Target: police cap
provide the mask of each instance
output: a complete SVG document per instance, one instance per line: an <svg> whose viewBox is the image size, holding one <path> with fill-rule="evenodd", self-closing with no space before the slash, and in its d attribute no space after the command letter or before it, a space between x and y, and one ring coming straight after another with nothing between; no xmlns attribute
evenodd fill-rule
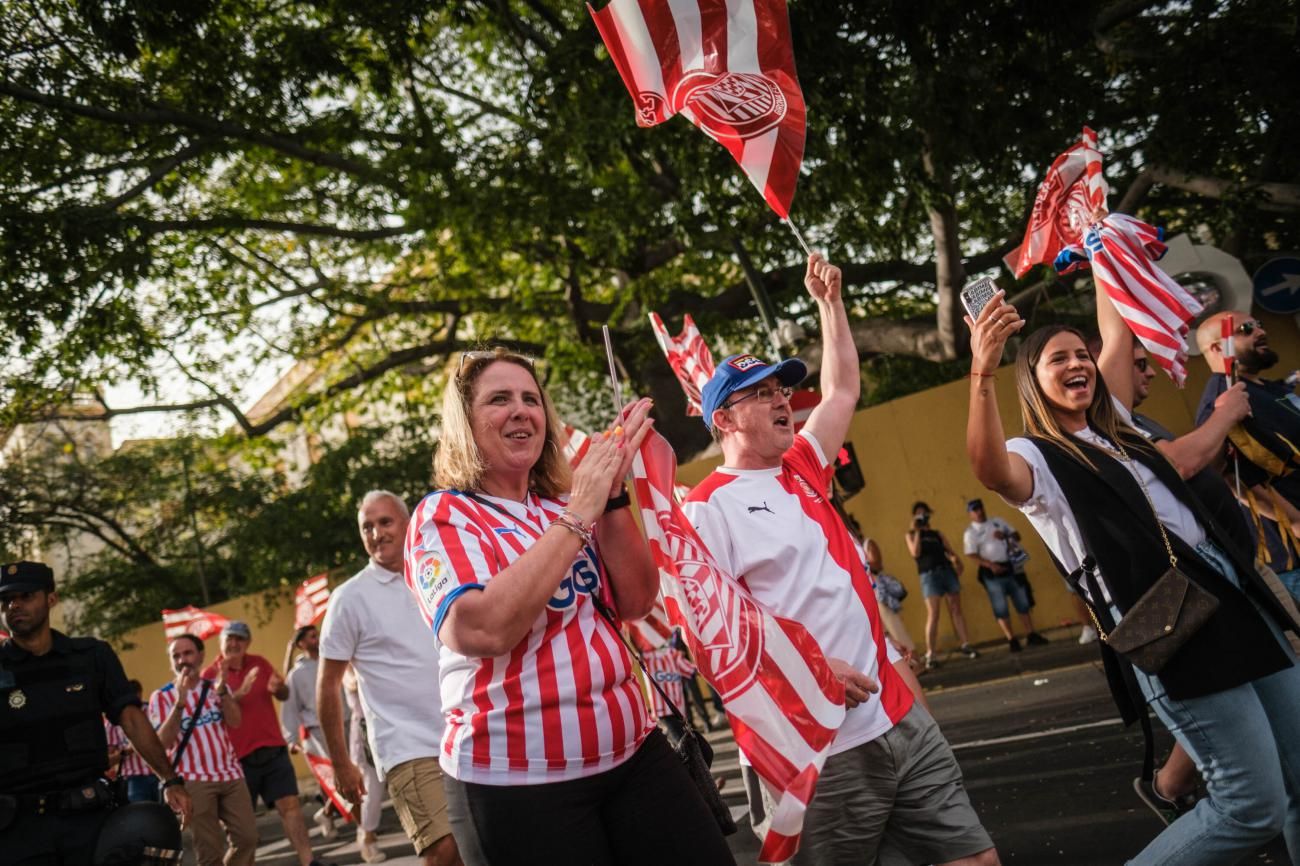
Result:
<svg viewBox="0 0 1300 866"><path fill-rule="evenodd" d="M0 566L0 594L42 591L53 592L55 588L53 571L49 566L43 563L28 561L21 561Z"/></svg>

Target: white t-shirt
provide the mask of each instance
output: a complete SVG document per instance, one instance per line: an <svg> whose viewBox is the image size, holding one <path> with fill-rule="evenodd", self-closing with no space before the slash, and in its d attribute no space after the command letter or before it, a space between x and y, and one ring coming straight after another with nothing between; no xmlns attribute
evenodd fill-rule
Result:
<svg viewBox="0 0 1300 866"><path fill-rule="evenodd" d="M911 692L892 666L897 657L884 639L876 598L860 553L827 496L833 469L814 437L805 428L776 468L751 470L721 467L694 488L682 507L720 567L738 578L758 601L777 614L801 623L818 643L825 657L842 660L881 683L881 691L848 712L830 750L832 755L877 738L901 719L913 704Z"/></svg>
<svg viewBox="0 0 1300 866"><path fill-rule="evenodd" d="M400 573L388 571L373 561L333 593L320 632L320 657L351 662L358 679L370 743L381 779L398 764L419 758L438 757L444 725L439 692L439 658L427 626Z"/></svg>
<svg viewBox="0 0 1300 866"><path fill-rule="evenodd" d="M1025 458L1033 475L1033 494L1023 503L1012 503L1028 517L1038 534L1067 571L1076 571L1087 554L1081 531L1062 490L1037 445L1027 438L1017 437L1007 442L1008 451ZM1122 464L1148 491L1159 519L1168 531L1178 536L1190 546L1195 547L1206 539L1205 532L1189 509L1179 501L1162 481L1145 465L1135 460L1120 460ZM1107 439L1087 428L1078 437L1114 451L1114 447ZM1112 599L1099 570L1097 575L1106 603Z"/></svg>
<svg viewBox="0 0 1300 866"><path fill-rule="evenodd" d="M977 556L981 559L996 563L1009 563L1009 556L1007 540L1016 531L1000 517L990 517L982 523L971 523L966 529L963 536L964 554ZM1003 538L997 538L994 534L997 530L1003 534Z"/></svg>

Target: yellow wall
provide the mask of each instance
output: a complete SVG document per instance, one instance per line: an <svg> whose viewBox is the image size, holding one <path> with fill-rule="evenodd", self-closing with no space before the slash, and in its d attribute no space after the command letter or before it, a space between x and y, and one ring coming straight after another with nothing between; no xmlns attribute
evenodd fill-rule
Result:
<svg viewBox="0 0 1300 866"><path fill-rule="evenodd" d="M973 477L965 453L965 434L969 384L964 379L858 412L849 432L867 484L864 490L847 501L846 508L881 548L885 569L910 589L901 614L919 649L924 649L925 610L915 565L903 542L913 501L924 500L935 510L933 524L961 554L961 537L968 523L964 503L971 498L983 498L989 515L1002 517L1020 531L1031 558L1026 568L1036 594L1035 625L1044 628L1078 620L1072 600L1037 536L1021 513L981 487ZM1152 383L1151 395L1140 411L1180 434L1193 428L1196 409L1209 372L1202 358L1192 357L1186 387L1180 392L1162 371ZM1002 639L984 593L969 565L962 577L963 610L973 642ZM1269 374L1281 378L1300 366L1300 334L1292 317L1258 314L1281 361ZM999 371L997 389L1002 418L1009 437L1022 431L1012 366ZM678 480L694 485L722 461L720 457L681 466ZM957 642L946 614L942 616L938 644L949 649Z"/></svg>
<svg viewBox="0 0 1300 866"><path fill-rule="evenodd" d="M271 611L269 602L273 597L260 594L247 596L213 605L208 609L232 620L242 620L249 624L253 637L248 651L266 657L277 671L281 670L286 646L295 633L293 599L295 587L282 590L280 604ZM118 643L118 652L128 677L138 679L143 685L146 702L151 692L173 679L163 625L161 621L129 631ZM205 664L213 661L219 653L219 635L205 640ZM305 762L295 755L294 762L300 779L310 775Z"/></svg>

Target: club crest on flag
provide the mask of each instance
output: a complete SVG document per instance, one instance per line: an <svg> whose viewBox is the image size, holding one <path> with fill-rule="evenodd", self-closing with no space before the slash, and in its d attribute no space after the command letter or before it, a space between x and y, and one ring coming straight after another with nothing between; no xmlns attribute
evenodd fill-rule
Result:
<svg viewBox="0 0 1300 866"><path fill-rule="evenodd" d="M678 559L679 577L684 595L692 610L698 630L696 634L702 647L708 654L707 667L717 678L716 685L724 703L747 687L757 673L757 664L763 653L763 634L752 626L761 619L751 600L737 593L729 593L725 601L717 591L719 581L708 562L689 559L690 542L682 536L667 529Z"/></svg>
<svg viewBox="0 0 1300 866"><path fill-rule="evenodd" d="M749 139L761 135L779 124L787 112L787 102L778 85L768 77L758 74L729 72L721 76L702 71L687 74L679 83L673 94L674 111L690 110L701 129L716 139L738 138Z"/></svg>

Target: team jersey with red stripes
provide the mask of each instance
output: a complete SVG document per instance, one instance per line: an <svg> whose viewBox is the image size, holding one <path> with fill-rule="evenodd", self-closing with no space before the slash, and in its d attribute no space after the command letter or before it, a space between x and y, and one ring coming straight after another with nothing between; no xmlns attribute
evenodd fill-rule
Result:
<svg viewBox="0 0 1300 866"><path fill-rule="evenodd" d="M680 651L670 646L664 646L659 649L643 654L646 671L675 704L680 711L683 707L684 699L683 683L685 679L695 676L696 668ZM657 690L647 683L647 690L652 710L656 718L663 718L671 715L671 710Z"/></svg>
<svg viewBox="0 0 1300 866"><path fill-rule="evenodd" d="M446 726L440 758L444 771L458 780L484 784L533 784L581 778L613 768L629 757L653 727L629 657L614 628L600 616L590 597L594 591L609 603L594 545L583 546L554 594L523 639L510 652L494 658L469 658L440 645L439 679ZM426 496L412 515L405 549L405 578L435 636L452 604L465 592L482 590L493 577L523 554L557 516L566 503L529 494L525 503L485 496L476 500L456 491L439 491Z"/></svg>
<svg viewBox="0 0 1300 866"><path fill-rule="evenodd" d="M221 782L242 779L244 774L228 735L220 700L216 693L215 684L209 688L201 710L197 707L201 684L189 692L175 743L169 753L173 759L183 731L198 714L194 731L182 756L178 771L184 778L198 781ZM174 684L169 684L153 693L149 703L149 716L155 728L160 728L177 701Z"/></svg>
<svg viewBox="0 0 1300 866"><path fill-rule="evenodd" d="M152 776L153 772L148 765L132 746L123 729L104 719L106 738L110 747L116 747L126 750L117 772L117 777L136 776Z"/></svg>
<svg viewBox="0 0 1300 866"><path fill-rule="evenodd" d="M801 623L812 634L827 659L840 659L879 682L882 690L848 712L831 748L832 755L867 742L886 732L909 711L914 697L889 660L872 584L849 534L828 496L833 469L811 431L803 430L775 468L749 470L720 468L695 487L682 507L721 568L737 577L758 601L777 614Z"/></svg>

